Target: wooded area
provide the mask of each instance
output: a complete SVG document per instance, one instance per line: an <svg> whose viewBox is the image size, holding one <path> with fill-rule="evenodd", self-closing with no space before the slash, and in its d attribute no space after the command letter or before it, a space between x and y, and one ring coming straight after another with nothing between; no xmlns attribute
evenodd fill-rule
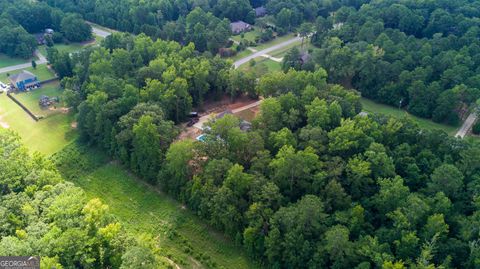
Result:
<svg viewBox="0 0 480 269"><path fill-rule="evenodd" d="M479 97L480 31L480 0L404 1L385 0L331 1L283 0L273 1L196 1L170 0L147 1L107 0L99 1L45 0L38 6L80 14L85 19L129 33L115 33L104 39L100 47L91 47L74 54L49 50L48 59L60 77L65 88L64 100L76 114L80 142L98 147L149 184L156 185L244 247L250 257L266 268L480 268L480 199L480 143L457 139L441 131L423 130L408 119L398 119L372 113L361 113L360 95L407 110L413 114L440 122L457 123ZM123 260L147 254L152 269L159 266L161 253L148 243L120 237L121 227L105 236L105 227L117 227L113 217L87 208L106 210L97 200L87 202L79 191L67 197L73 187L62 181L49 161L35 155L30 157L11 134L0 132L0 151L8 160L0 160L2 191L0 213L5 215L0 248L0 254L7 253L9 248L31 253L36 251L65 266L138 268L139 264L125 265ZM230 62L216 55L218 49L226 45L231 34L228 22L235 20L254 22L253 7L266 6L268 23L275 23L277 33L296 31L306 40L312 32L311 42L317 47L308 50L295 48L284 56L283 70L262 75L233 69ZM226 96L264 98L250 131L241 130L239 118L229 115L208 122L201 140L177 140L180 129L193 109L201 111L207 102ZM35 219L44 219L44 234L28 227L32 203L39 206ZM81 249L87 256L70 254L70 245L57 238L74 235L86 239L75 241L75 249ZM43 192L53 192L59 196L46 205L35 201L51 194ZM49 235L37 249L35 242L45 234ZM308 64L299 58L306 53L311 56ZM21 208L9 198L24 201ZM86 240L93 243L87 248L82 244ZM28 24L19 23L29 32Z"/></svg>

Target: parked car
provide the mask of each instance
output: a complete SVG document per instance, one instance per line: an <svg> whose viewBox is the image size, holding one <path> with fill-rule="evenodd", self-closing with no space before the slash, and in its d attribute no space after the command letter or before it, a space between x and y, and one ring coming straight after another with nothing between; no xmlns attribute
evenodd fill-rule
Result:
<svg viewBox="0 0 480 269"><path fill-rule="evenodd" d="M192 118L187 124L188 127L191 127L192 126L199 121L199 118Z"/></svg>
<svg viewBox="0 0 480 269"><path fill-rule="evenodd" d="M199 116L198 113L199 112L190 112L188 116L188 117L193 118L195 118Z"/></svg>

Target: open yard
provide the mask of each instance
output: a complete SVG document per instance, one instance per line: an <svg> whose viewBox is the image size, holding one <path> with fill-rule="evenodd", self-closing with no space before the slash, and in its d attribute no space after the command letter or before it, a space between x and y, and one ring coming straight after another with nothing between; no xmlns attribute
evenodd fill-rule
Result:
<svg viewBox="0 0 480 269"><path fill-rule="evenodd" d="M26 70L36 75L38 80L42 81L45 80L50 79L55 77L55 74L49 69L48 69L47 65L43 64L41 65L37 65L36 69L32 68L34 67L29 67L23 70ZM21 72L21 70L17 70L13 71L4 73L0 73L0 81L7 83L9 83L7 74L13 75L14 74Z"/></svg>
<svg viewBox="0 0 480 269"><path fill-rule="evenodd" d="M132 176L116 163L112 162L99 151L92 149L86 149L82 147L80 160L71 157L67 158L73 165L60 165L60 170L68 173L63 173L67 179L71 178L73 182L84 189L90 198L97 197L109 206L111 212L117 216L123 226L134 233L147 233L152 234L166 255L182 268L227 268L244 269L257 268L246 256L241 247L234 245L232 241L222 236L220 232L215 231L182 205L170 198L155 187L146 184ZM83 166L77 169L71 167L79 164ZM73 144L68 147L79 147Z"/></svg>
<svg viewBox="0 0 480 269"><path fill-rule="evenodd" d="M94 45L99 43L103 38L99 36L95 35L94 36L94 40L80 43L59 44L55 44L54 46L58 51L62 52L66 52L70 53L78 51L86 47ZM47 47L44 45L38 48L39 52L45 56L47 56Z"/></svg>
<svg viewBox="0 0 480 269"><path fill-rule="evenodd" d="M26 63L30 61L31 61L31 59L13 58L1 53L0 54L0 68L15 65Z"/></svg>
<svg viewBox="0 0 480 269"><path fill-rule="evenodd" d="M50 155L60 150L66 145L72 142L77 136L76 131L71 127L71 123L73 120L73 114L58 113L50 115L44 119L36 122L16 104L4 94L0 94L0 128L8 128L14 130L19 134L26 146L32 150L41 152L47 155Z"/></svg>
<svg viewBox="0 0 480 269"><path fill-rule="evenodd" d="M265 74L269 72L280 71L281 69L281 63L272 60L264 57L258 57L254 59L256 63L255 64L254 66L251 66L249 62L246 63L239 67L239 69L245 71L254 70L255 73L259 76Z"/></svg>
<svg viewBox="0 0 480 269"><path fill-rule="evenodd" d="M243 40L247 40L251 42L255 42L256 37L259 36L260 36L260 31L256 28L258 27L254 27L254 30L247 32L243 33L243 37L242 39L242 34L232 36L232 39L238 42L240 42Z"/></svg>
<svg viewBox="0 0 480 269"><path fill-rule="evenodd" d="M39 105L39 101L40 97L44 95L50 97L60 97L62 91L59 86L59 82L50 82L52 83L43 84L41 88L28 92L23 92L13 95L32 112L37 115L47 116L55 114L62 113L58 110L43 108ZM59 107L63 105L61 103L56 106Z"/></svg>
<svg viewBox="0 0 480 269"><path fill-rule="evenodd" d="M364 111L372 113L379 113L399 118L406 117L418 123L420 127L425 129L434 130L439 129L444 131L450 135L454 135L458 129L457 127L436 123L428 119L420 118L410 114L404 110L399 109L394 107L382 104L376 103L374 101L364 98L361 99L362 106Z"/></svg>

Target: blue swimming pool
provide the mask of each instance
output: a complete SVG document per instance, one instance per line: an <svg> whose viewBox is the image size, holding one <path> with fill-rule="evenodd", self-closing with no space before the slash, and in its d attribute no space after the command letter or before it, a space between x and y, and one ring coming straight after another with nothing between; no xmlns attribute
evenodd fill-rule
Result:
<svg viewBox="0 0 480 269"><path fill-rule="evenodd" d="M203 142L205 141L206 137L206 136L207 135L203 134L198 136L197 135L196 140Z"/></svg>

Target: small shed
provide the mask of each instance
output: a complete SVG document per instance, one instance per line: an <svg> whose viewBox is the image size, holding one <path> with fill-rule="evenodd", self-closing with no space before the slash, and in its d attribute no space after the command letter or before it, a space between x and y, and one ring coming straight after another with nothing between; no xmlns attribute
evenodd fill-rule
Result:
<svg viewBox="0 0 480 269"><path fill-rule="evenodd" d="M54 30L50 28L46 28L48 29L45 29L45 34L53 35L54 34Z"/></svg>
<svg viewBox="0 0 480 269"><path fill-rule="evenodd" d="M230 23L230 25L232 33L237 34L244 32L249 31L252 29L252 26L249 24L245 22L241 21L238 21Z"/></svg>
<svg viewBox="0 0 480 269"><path fill-rule="evenodd" d="M14 88L18 90L22 91L26 90L30 88L37 87L40 85L38 81L36 76L30 72L23 69L20 73L9 76L9 79Z"/></svg>

